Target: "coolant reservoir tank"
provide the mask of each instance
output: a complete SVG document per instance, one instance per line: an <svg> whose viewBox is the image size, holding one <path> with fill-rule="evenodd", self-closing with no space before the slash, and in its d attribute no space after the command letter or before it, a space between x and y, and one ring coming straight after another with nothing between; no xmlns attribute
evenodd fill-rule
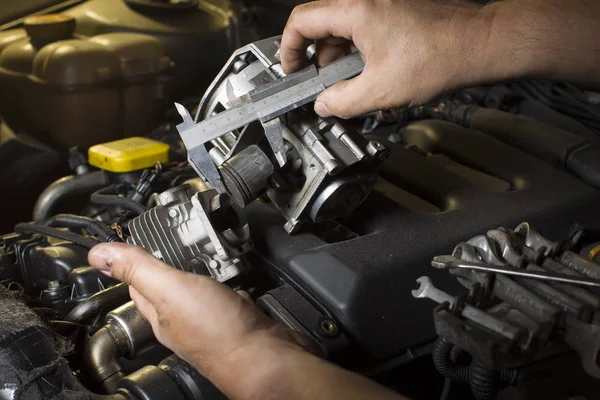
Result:
<svg viewBox="0 0 600 400"><path fill-rule="evenodd" d="M0 33L0 83L4 96L0 97L0 113L8 126L17 133L27 133L52 146L64 149L74 146L88 147L99 142L114 140L129 136L145 135L159 123L164 109L169 102L168 89L173 63L167 55L162 41L149 35L134 33L108 33L88 37L75 33L76 23L74 17L60 13L29 18L25 21L23 29Z"/></svg>
<svg viewBox="0 0 600 400"><path fill-rule="evenodd" d="M14 30L0 33L0 68L20 73L28 74L32 73L32 69L33 61L39 49L49 43L59 40L71 39L75 28L75 20L70 16L59 14L51 14L47 15L27 18L24 22L24 29Z"/></svg>

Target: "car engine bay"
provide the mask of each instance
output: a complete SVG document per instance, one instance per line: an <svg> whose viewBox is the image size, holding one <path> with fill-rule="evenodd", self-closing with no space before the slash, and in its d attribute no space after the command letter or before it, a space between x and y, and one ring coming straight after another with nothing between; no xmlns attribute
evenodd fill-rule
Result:
<svg viewBox="0 0 600 400"><path fill-rule="evenodd" d="M598 92L563 82L519 81L465 89L425 106L380 111L349 120L317 117L310 103L330 83L354 76L361 60L357 53L323 68L313 64L314 48L307 51L307 69L285 76L279 58L280 34L293 4L277 0L252 2L133 0L67 2L0 26L0 182L4 190L0 242L0 399L90 398L95 399L222 399L226 396L190 365L157 342L150 325L132 303L127 286L88 266L87 251L99 242L123 242L138 246L177 269L210 277L237 290L245 290L267 316L310 337L325 359L369 377L413 399L593 399L600 393L600 219L600 98Z"/></svg>

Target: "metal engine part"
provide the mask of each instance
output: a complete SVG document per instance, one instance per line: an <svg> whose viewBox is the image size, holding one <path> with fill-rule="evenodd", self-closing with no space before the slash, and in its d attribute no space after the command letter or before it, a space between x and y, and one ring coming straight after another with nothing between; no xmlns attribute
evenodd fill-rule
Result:
<svg viewBox="0 0 600 400"><path fill-rule="evenodd" d="M194 145L185 140L196 127L185 107L177 106L184 122L177 127L188 149L190 162L201 176L218 191L230 193L238 205L245 206L255 199L257 193L264 191L286 220L285 229L288 233L296 233L303 222L319 222L348 214L358 206L370 192L376 181L376 168L388 154L386 147L377 140L367 140L347 129L336 119L319 117L310 109L301 108L313 97L301 86L319 74L314 66L292 76L283 74L279 58L280 37L273 37L242 47L236 51L208 89L198 107L196 122L210 118L234 107L239 110L239 115L245 115L244 107L258 107L266 99L275 98L286 91L288 97L298 100L289 107L281 107L263 116L258 112L259 120L211 140L215 133L197 129L201 135L194 134ZM272 168L261 168L263 187L256 187L240 200L240 187L228 172L234 167L233 159L250 146L262 143L266 156L258 159L269 158ZM224 165L228 166L226 171L216 169ZM335 76L335 71L327 70L328 74ZM297 88L298 93L287 93Z"/></svg>
<svg viewBox="0 0 600 400"><path fill-rule="evenodd" d="M238 257L251 249L249 227L241 218L228 195L205 187L197 179L168 190L158 195L158 205L132 220L128 225L131 235L129 242L147 249L156 257L180 270L202 274L209 273L216 281L224 282L240 274L241 261Z"/></svg>

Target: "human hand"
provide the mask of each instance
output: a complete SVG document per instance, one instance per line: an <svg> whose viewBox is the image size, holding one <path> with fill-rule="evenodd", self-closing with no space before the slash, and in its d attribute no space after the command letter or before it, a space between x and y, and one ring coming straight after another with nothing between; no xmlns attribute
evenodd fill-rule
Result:
<svg viewBox="0 0 600 400"><path fill-rule="evenodd" d="M284 72L289 73L302 67L306 48L311 42L316 41L318 63L323 66L348 53L352 43L360 51L365 63L364 71L359 76L336 84L324 91L315 102L315 111L322 117L333 115L344 118L348 118L367 112L390 107L420 105L446 92L487 79L481 67L481 60L485 55L490 21L494 15L481 12L483 6L471 4L465 1L409 0L320 0L295 7L283 33L280 55Z"/></svg>
<svg viewBox="0 0 600 400"><path fill-rule="evenodd" d="M198 369L231 399L321 399L342 398L350 400L359 399L397 400L401 397L365 378L341 369L304 350L314 348L308 338L269 319L256 308L247 295L234 291L210 278L180 271L163 263L140 248L121 243L104 243L93 247L88 256L90 264L106 274L129 284L131 297L141 313L148 319L158 340Z"/></svg>
<svg viewBox="0 0 600 400"><path fill-rule="evenodd" d="M228 360L235 362L238 354L264 347L276 351L289 348L302 350L310 347L309 339L303 335L274 322L263 314L252 302L245 292L235 292L228 287L208 277L183 272L167 265L154 257L141 248L119 243L97 245L89 253L89 261L92 266L111 276L128 284L132 299L139 310L151 324L156 338L164 345L194 366L218 384L221 371L215 370L220 366L227 368Z"/></svg>

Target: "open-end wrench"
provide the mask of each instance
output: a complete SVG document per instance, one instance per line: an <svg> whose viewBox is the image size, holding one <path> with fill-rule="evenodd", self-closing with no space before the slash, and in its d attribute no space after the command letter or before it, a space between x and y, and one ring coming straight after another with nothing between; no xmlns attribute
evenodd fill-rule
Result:
<svg viewBox="0 0 600 400"><path fill-rule="evenodd" d="M534 261L538 256L536 251L526 246L522 246L522 253L518 252L513 244L513 238L510 231L503 229L489 230L486 235L494 241L501 250L504 260L509 264L515 267L521 266L520 264L524 258L529 261ZM595 308L600 308L600 297L582 288L564 283L553 283L552 286L564 293L582 302ZM580 274L558 262L551 259L552 258L545 257L539 266L530 262L525 268L536 271L549 271L553 273L569 276L582 278Z"/></svg>
<svg viewBox="0 0 600 400"><path fill-rule="evenodd" d="M570 251L566 251L559 255L557 259L564 265L574 270L583 275L596 279L600 279L600 265L577 254Z"/></svg>
<svg viewBox="0 0 600 400"><path fill-rule="evenodd" d="M589 321L592 315L593 310L591 306L577 299L566 294L554 287L549 285L543 281L533 279L517 278L517 282L526 288L539 296L551 304L580 319Z"/></svg>
<svg viewBox="0 0 600 400"><path fill-rule="evenodd" d="M554 281L584 286L600 287L600 280L589 278L580 278L572 276L566 276L546 271L535 271L519 268L507 266L494 266L486 263L463 261L449 255L435 256L431 264L435 268L441 269L452 268L463 268L507 275L519 276L525 278Z"/></svg>
<svg viewBox="0 0 600 400"><path fill-rule="evenodd" d="M588 291L583 288L563 283L554 283L551 285L558 290L564 293L585 304L590 306L595 309L600 308L600 297ZM542 271L546 270L546 269L534 264L529 263L526 268L530 270L537 271ZM568 271L572 271L570 270L567 268Z"/></svg>
<svg viewBox="0 0 600 400"><path fill-rule="evenodd" d="M588 277L595 279L600 279L600 265L579 255L579 254L567 250L558 255L557 259L564 265ZM525 245L537 251L543 247L547 248L550 251L556 248L557 244L544 237L537 231L532 228L526 223L522 223L515 229L515 233L525 237Z"/></svg>
<svg viewBox="0 0 600 400"><path fill-rule="evenodd" d="M461 311L461 316L471 321L480 325L485 328L514 341L518 341L524 334L524 330L504 321L496 318L482 310L473 306L466 304ZM428 298L439 304L446 302L452 306L455 300L452 296L434 286L430 278L426 276L422 276L416 280L419 285L418 289L411 291L414 298Z"/></svg>
<svg viewBox="0 0 600 400"><path fill-rule="evenodd" d="M491 290L494 296L531 318L540 324L539 335L540 339L546 339L549 335L562 310L552 305L516 282L510 278L499 274L494 277ZM462 277L473 282L477 282L484 286L486 278L485 273L465 269L451 268L449 272L453 275ZM477 261L476 257L476 249L468 243L461 243L454 248L453 255L466 261Z"/></svg>
<svg viewBox="0 0 600 400"><path fill-rule="evenodd" d="M564 338L565 342L577 352L581 360L583 368L588 375L600 380L600 368L599 364L600 350L600 325L587 324L573 318L567 318Z"/></svg>
<svg viewBox="0 0 600 400"><path fill-rule="evenodd" d="M485 311L497 318L515 325L524 327L527 331L528 335L524 340L523 344L525 349L529 349L536 339L541 339L540 332L544 329L541 325L518 310L514 308L507 303L501 303Z"/></svg>

